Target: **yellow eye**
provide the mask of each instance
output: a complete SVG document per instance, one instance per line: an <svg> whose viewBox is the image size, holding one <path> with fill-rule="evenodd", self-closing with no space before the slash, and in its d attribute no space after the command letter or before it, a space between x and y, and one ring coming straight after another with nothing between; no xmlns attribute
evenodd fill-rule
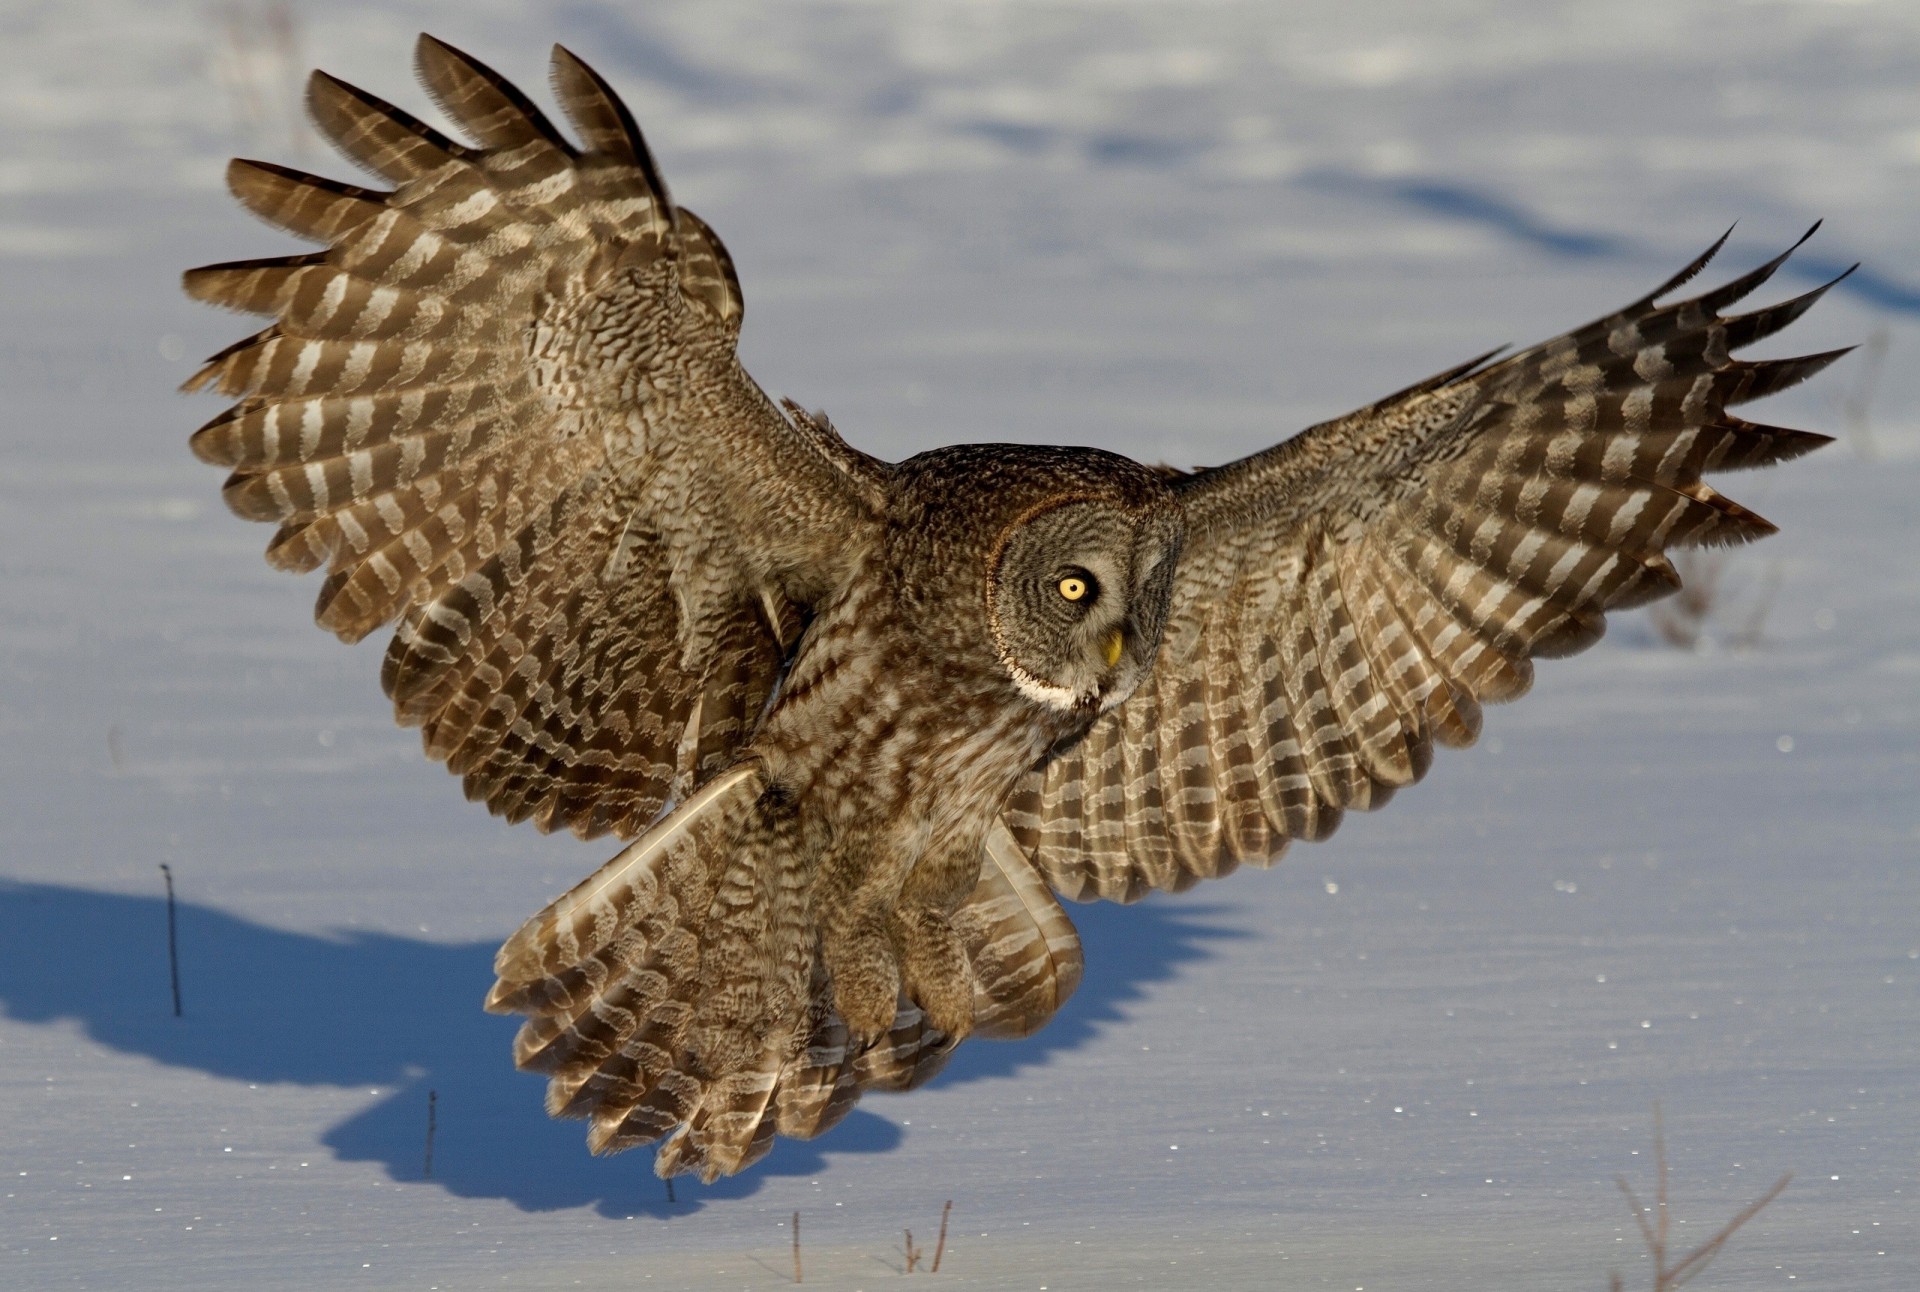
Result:
<svg viewBox="0 0 1920 1292"><path fill-rule="evenodd" d="M1057 586L1059 593L1066 599L1073 602L1078 602L1088 594L1089 586L1086 580L1077 576L1068 576L1061 579Z"/></svg>

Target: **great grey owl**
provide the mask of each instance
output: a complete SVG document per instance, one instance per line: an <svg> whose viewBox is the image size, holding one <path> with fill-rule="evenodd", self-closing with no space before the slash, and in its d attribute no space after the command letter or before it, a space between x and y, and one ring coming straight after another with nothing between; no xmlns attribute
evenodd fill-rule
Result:
<svg viewBox="0 0 1920 1292"><path fill-rule="evenodd" d="M267 558L285 570L327 569L316 618L348 641L397 619L382 678L399 716L497 814L634 842L504 943L487 1009L525 1014L514 1059L550 1076L549 1111L588 1118L595 1151L664 1139L656 1169L715 1177L834 1124L866 1088L907 1089L927 1080L966 1035L1022 1036L1044 1024L1079 981L1080 945L1054 896L1126 900L1278 859L1290 840L1325 838L1348 808L1375 808L1426 771L1433 746L1472 743L1484 703L1524 692L1535 656L1567 655L1599 638L1605 609L1639 604L1679 586L1666 548L1750 540L1773 527L1702 482L1702 472L1790 459L1827 437L1743 421L1726 411L1814 374L1839 352L1756 363L1729 357L1805 312L1821 291L1744 315L1719 312L1766 280L1780 259L1697 298L1660 306L1713 252L1619 313L1504 359L1483 356L1233 464L1185 474L1090 449L968 444L888 464L848 446L823 417L771 402L736 362L743 298L728 254L707 224L672 200L629 113L597 73L556 47L552 83L578 138L569 140L514 86L464 54L423 36L418 74L469 144L320 72L309 83L311 114L344 153L394 186L374 191L250 160L231 164L231 190L251 212L326 249L189 271L189 294L273 319L189 380L239 400L192 437L198 456L231 469L224 498L240 516L278 523Z"/></svg>

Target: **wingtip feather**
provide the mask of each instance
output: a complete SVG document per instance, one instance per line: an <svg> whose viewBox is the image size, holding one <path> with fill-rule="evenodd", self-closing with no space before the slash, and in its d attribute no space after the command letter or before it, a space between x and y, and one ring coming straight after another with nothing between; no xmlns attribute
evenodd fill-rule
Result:
<svg viewBox="0 0 1920 1292"><path fill-rule="evenodd" d="M1737 225L1737 221L1731 225L1703 252L1654 290L1639 300L1628 311L1633 312L1648 309L1661 298L1689 282L1704 270L1724 247Z"/></svg>

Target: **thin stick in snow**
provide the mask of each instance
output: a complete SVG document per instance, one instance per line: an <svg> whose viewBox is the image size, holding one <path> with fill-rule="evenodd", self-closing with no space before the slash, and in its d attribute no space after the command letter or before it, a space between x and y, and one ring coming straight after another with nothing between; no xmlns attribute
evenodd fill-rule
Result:
<svg viewBox="0 0 1920 1292"><path fill-rule="evenodd" d="M803 1282L800 1241L800 1214L797 1209L792 1216L791 1227L794 1280L796 1284Z"/></svg>
<svg viewBox="0 0 1920 1292"><path fill-rule="evenodd" d="M423 1169L423 1179L431 1179L433 1172L433 1159L437 1117L437 1091L429 1089Z"/></svg>
<svg viewBox="0 0 1920 1292"><path fill-rule="evenodd" d="M1654 1111L1655 1134L1654 1153L1656 1188L1654 1207L1643 1205L1623 1176L1615 1179L1626 1200L1654 1266L1654 1292L1673 1292L1705 1268L1739 1229L1775 1199L1790 1183L1791 1173L1783 1175L1764 1194L1733 1217L1713 1235L1671 1266L1666 1258L1669 1235L1668 1194L1668 1166L1661 1109L1657 1102ZM1620 1292L1624 1284L1616 1272L1610 1279L1611 1292Z"/></svg>
<svg viewBox="0 0 1920 1292"><path fill-rule="evenodd" d="M951 1200L947 1200L944 1205L936 1249L930 1269L930 1273L938 1273L947 1236L948 1224L953 1204Z"/></svg>
<svg viewBox="0 0 1920 1292"><path fill-rule="evenodd" d="M174 886L170 866L161 862L159 867L165 878L167 901L168 950L173 1010L174 1017L179 1018L183 1013L177 951L177 924Z"/></svg>

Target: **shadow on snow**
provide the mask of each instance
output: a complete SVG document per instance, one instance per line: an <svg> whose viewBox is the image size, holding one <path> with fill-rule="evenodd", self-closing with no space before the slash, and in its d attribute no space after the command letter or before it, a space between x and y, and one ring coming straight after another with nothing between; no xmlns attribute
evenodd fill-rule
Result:
<svg viewBox="0 0 1920 1292"><path fill-rule="evenodd" d="M1326 191L1401 205L1441 219L1477 225L1515 243L1549 255L1573 259L1631 256L1651 261L1660 259L1648 246L1610 235L1561 226L1488 189L1430 177L1379 178L1327 167L1302 176L1302 183ZM1861 265L1839 288L1889 312L1920 315L1920 290ZM1811 246L1795 255L1785 268L1788 275L1822 282L1839 277L1851 262Z"/></svg>
<svg viewBox="0 0 1920 1292"><path fill-rule="evenodd" d="M177 908L185 1018L172 1018L166 967L165 900L0 880L0 1011L25 1022L75 1021L104 1046L232 1080L368 1088L375 1102L324 1132L321 1142L341 1160L380 1162L393 1180L421 1180L428 1090L437 1092L439 1114L431 1182L459 1196L501 1198L529 1211L592 1205L608 1216L687 1214L706 1200L750 1196L767 1176L818 1175L830 1154L885 1152L903 1139L896 1123L859 1106L838 1128L812 1142L781 1140L766 1160L743 1176L703 1186L683 1176L671 1207L644 1150L608 1159L587 1154L582 1123L549 1121L541 1111L542 1079L512 1070L509 1045L518 1020L487 1015L478 1006L490 983L494 941L447 944L380 933L306 934L281 930L187 902ZM1085 1043L1152 983L1168 979L1235 931L1217 922L1218 907L1154 900L1127 910L1101 905L1073 909L1087 949L1088 972L1077 994L1045 1031L1018 1043L975 1041L963 1046L938 1084L1003 1077Z"/></svg>

